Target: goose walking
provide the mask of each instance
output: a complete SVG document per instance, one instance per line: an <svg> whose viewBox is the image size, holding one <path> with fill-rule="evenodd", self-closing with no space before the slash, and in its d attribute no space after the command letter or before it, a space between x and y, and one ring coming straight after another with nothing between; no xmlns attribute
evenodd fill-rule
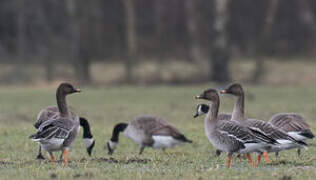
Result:
<svg viewBox="0 0 316 180"><path fill-rule="evenodd" d="M300 147L308 145L302 141L297 140L291 136L268 123L264 121L255 119L246 119L244 116L244 92L241 85L237 83L230 84L227 88L220 91L223 94L231 94L238 97L234 107L231 120L236 121L243 125L248 127L255 128L259 131L272 138L276 140L279 144L265 148L263 152L264 157L267 163L271 162L268 156L268 152L275 152L296 147ZM261 155L260 153L257 157L257 162L260 163Z"/></svg>
<svg viewBox="0 0 316 180"><path fill-rule="evenodd" d="M276 127L277 127L296 139L304 142L308 139L313 139L314 135L311 130L309 125L304 118L304 117L298 114L294 113L278 113L273 116L272 116L268 122L269 123ZM298 148L297 152L299 156L301 152L301 147L298 147ZM278 152L275 152L276 156L278 156Z"/></svg>
<svg viewBox="0 0 316 180"><path fill-rule="evenodd" d="M77 115L69 113L68 107L66 101L66 96L73 93L77 93L81 92L80 89L75 89L71 84L67 83L61 83L57 89L56 94L57 104L60 115L60 117L56 119L48 119L43 121L39 126L36 133L30 136L32 140L39 143L41 147L48 152L50 156L50 160L54 163L55 159L53 155L53 151L62 151L64 155L64 163L67 167L68 163L68 158L69 148L75 139L77 135L79 128L79 118Z"/></svg>
<svg viewBox="0 0 316 180"><path fill-rule="evenodd" d="M244 126L234 121L222 121L218 120L218 113L220 102L218 94L216 90L212 89L207 89L200 95L195 97L198 99L202 99L211 101L210 108L205 119L205 131L206 135L211 143L215 148L219 150L227 153L227 168L230 168L231 164L232 155L235 153L242 154L246 154L251 165L255 167L255 163L252 160L250 153L255 152L259 150L272 144L278 143L273 139L260 133L260 132Z"/></svg>
<svg viewBox="0 0 316 180"><path fill-rule="evenodd" d="M80 126L83 128L83 142L86 148L88 154L90 157L95 144L95 141L92 134L91 135L90 125L87 119L83 117L79 117ZM38 129L42 123L48 120L58 119L60 118L60 114L59 110L57 106L48 106L40 111L39 115L38 113L36 124L35 122L34 126L37 130ZM37 154L37 159L45 159L41 152L41 147L39 144L38 156ZM69 110L69 113L72 118L76 118L76 114L71 110ZM62 158L62 153L61 156Z"/></svg>
<svg viewBox="0 0 316 180"><path fill-rule="evenodd" d="M133 140L141 146L139 153L140 155L144 151L145 147L151 147L156 149L161 148L163 149L173 147L183 142L188 143L192 143L192 141L188 139L176 128L165 120L161 118L152 116L138 116L128 124L126 123L119 123L115 125L113 131L111 139L107 142L108 152L111 155L114 151L119 141L119 136L120 132L123 132L125 136L126 136Z"/></svg>

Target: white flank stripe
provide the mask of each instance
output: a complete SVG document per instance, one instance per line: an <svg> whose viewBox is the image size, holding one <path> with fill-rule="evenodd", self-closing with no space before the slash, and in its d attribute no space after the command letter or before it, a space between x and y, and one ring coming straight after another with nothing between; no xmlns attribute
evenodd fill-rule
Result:
<svg viewBox="0 0 316 180"><path fill-rule="evenodd" d="M294 132L288 132L288 135L294 138L295 139L300 141L303 140L307 139L307 138L299 134L301 132L296 132L298 131Z"/></svg>
<svg viewBox="0 0 316 180"><path fill-rule="evenodd" d="M283 144L287 144L294 143L292 141L283 139L278 139L277 142L282 145Z"/></svg>
<svg viewBox="0 0 316 180"><path fill-rule="evenodd" d="M234 135L229 133L229 132L224 131L220 131L221 133L226 134L226 135L235 139L243 143L245 142L241 139L240 139Z"/></svg>
<svg viewBox="0 0 316 180"><path fill-rule="evenodd" d="M170 136L153 136L154 144L153 143L153 148L164 148L173 147L179 144L181 142L177 140Z"/></svg>

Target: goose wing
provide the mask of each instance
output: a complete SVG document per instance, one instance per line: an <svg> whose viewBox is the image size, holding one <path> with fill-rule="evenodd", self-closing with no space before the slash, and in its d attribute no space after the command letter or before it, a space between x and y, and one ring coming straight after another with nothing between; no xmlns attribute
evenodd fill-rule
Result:
<svg viewBox="0 0 316 180"><path fill-rule="evenodd" d="M252 129L256 130L267 136L272 138L276 140L285 140L292 141L292 142L304 145L306 145L306 143L299 141L298 141L294 138L290 136L286 133L281 130L280 130L269 123L260 120L252 119L247 119L249 120L245 120L245 124Z"/></svg>
<svg viewBox="0 0 316 180"><path fill-rule="evenodd" d="M34 126L37 130L43 122L50 120L56 120L60 118L60 114L57 106L48 106L40 111L37 117L37 120ZM70 119L76 120L79 117L72 111L70 111Z"/></svg>
<svg viewBox="0 0 316 180"><path fill-rule="evenodd" d="M280 128L286 132L295 131L300 131L308 129L310 129L310 127L308 123L306 121L301 115L294 113L278 113L271 117L268 123L272 124L272 125L277 127Z"/></svg>
<svg viewBox="0 0 316 180"><path fill-rule="evenodd" d="M178 139L184 141L189 141L191 140L187 140L185 137L177 128L170 124L166 121L164 119L158 118L153 124L155 125L152 128L148 129L147 133L151 135L171 136L176 139Z"/></svg>
<svg viewBox="0 0 316 180"><path fill-rule="evenodd" d="M141 116L134 119L131 123L131 125L141 130L146 134L149 136L170 136L176 139L186 142L192 142L192 141L187 139L179 130L170 124L165 120L162 118L151 116L147 115L149 116Z"/></svg>
<svg viewBox="0 0 316 180"><path fill-rule="evenodd" d="M217 127L219 131L222 135L226 137L230 137L229 139L243 143L243 144L248 143L259 143L263 141L264 140L261 140L257 137L247 128L239 124L232 121L224 121L223 123L219 123Z"/></svg>
<svg viewBox="0 0 316 180"><path fill-rule="evenodd" d="M46 140L54 138L62 139L66 139L69 135L72 130L73 130L74 126L74 122L68 119L62 118L54 120L48 120L42 123L39 127L36 133L30 136L30 138L36 141L37 140Z"/></svg>

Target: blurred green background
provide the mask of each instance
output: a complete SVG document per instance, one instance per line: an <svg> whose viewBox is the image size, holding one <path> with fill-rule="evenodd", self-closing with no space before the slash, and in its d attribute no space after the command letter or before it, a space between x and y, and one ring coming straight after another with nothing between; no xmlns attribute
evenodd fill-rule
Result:
<svg viewBox="0 0 316 180"><path fill-rule="evenodd" d="M104 86L106 84L191 84L211 82L225 83L231 81L237 81L261 84L311 84L315 78L316 18L316 2L312 0L271 0L263 1L241 0L237 1L229 0L109 0L93 0L89 1L81 0L58 1L54 0L1 0L0 5L0 85L14 84L41 85L63 81L69 81L84 85Z"/></svg>

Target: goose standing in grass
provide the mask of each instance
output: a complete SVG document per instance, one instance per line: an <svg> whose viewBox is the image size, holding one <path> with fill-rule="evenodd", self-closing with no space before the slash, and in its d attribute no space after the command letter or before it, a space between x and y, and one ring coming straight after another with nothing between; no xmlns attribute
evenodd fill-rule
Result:
<svg viewBox="0 0 316 180"><path fill-rule="evenodd" d="M35 122L34 126L37 130L38 129L42 123L48 120L58 119L60 118L60 114L59 110L57 106L48 106L40 111L39 115L38 113L36 124ZM90 157L95 144L95 141L92 134L91 135L90 125L87 119L82 117L79 118L80 125L83 129L83 142L86 148L88 154L89 154ZM39 144L39 149L37 157L37 159L45 159L41 152L41 147ZM76 114L71 110L69 108L69 113L72 118L76 118ZM61 153L61 157L62 159L62 155Z"/></svg>
<svg viewBox="0 0 316 180"><path fill-rule="evenodd" d="M113 131L111 139L107 142L108 152L111 155L114 151L119 141L119 132L123 132L125 136L126 136L133 140L141 146L139 153L140 155L144 151L145 147L151 147L156 149L161 148L163 149L173 147L183 142L192 143L192 141L188 139L176 128L165 120L161 118L152 116L138 116L128 124L126 123L119 123L115 125Z"/></svg>
<svg viewBox="0 0 316 180"><path fill-rule="evenodd" d="M197 118L199 116L203 115L208 113L209 109L209 106L205 104L198 104L197 106L195 115L192 117ZM231 118L231 114L225 113L219 113L217 119L220 120L230 120ZM216 150L216 156L220 156L221 152L220 150Z"/></svg>
<svg viewBox="0 0 316 180"><path fill-rule="evenodd" d="M268 122L269 123L276 127L277 127L287 133L293 137L298 140L305 141L308 139L313 139L314 135L311 130L309 125L304 118L304 117L298 114L294 113L278 113L273 116L272 116ZM300 155L301 149L299 146L297 151L298 155ZM278 156L278 152L275 152L276 156Z"/></svg>
<svg viewBox="0 0 316 180"><path fill-rule="evenodd" d="M218 94L216 90L212 89L209 89L204 91L201 95L197 96L196 95L196 99L202 99L211 101L210 108L205 119L205 131L206 135L211 143L215 148L219 150L227 153L227 168L230 168L232 155L235 153L242 154L246 154L251 165L255 167L255 163L252 161L250 153L256 152L260 149L264 148L277 143L275 140L265 135L260 132L247 127L243 126L239 123L234 121L220 121L218 118L218 113L220 102Z"/></svg>
<svg viewBox="0 0 316 180"><path fill-rule="evenodd" d="M255 119L246 119L244 116L244 92L241 85L237 83L234 83L230 85L225 89L221 90L222 95L223 94L231 94L238 97L233 110L231 120L236 121L245 126L249 127L254 128L268 136L276 140L280 144L266 148L263 152L266 161L270 163L270 160L268 156L268 152L275 152L287 149L298 147L303 147L307 145L307 144L302 141L296 139L281 130L264 121ZM260 153L257 157L257 162L259 163L261 158L261 154Z"/></svg>
<svg viewBox="0 0 316 180"><path fill-rule="evenodd" d="M64 162L67 167L68 163L68 158L69 148L75 139L79 130L79 117L75 114L70 113L66 101L66 96L69 94L82 92L78 89L74 88L71 84L67 83L61 83L57 89L56 94L57 104L60 115L57 119L48 119L43 121L39 126L36 133L30 136L33 141L38 142L43 149L47 151L50 155L50 159L54 164L55 159L53 155L53 151L62 151L64 156Z"/></svg>

